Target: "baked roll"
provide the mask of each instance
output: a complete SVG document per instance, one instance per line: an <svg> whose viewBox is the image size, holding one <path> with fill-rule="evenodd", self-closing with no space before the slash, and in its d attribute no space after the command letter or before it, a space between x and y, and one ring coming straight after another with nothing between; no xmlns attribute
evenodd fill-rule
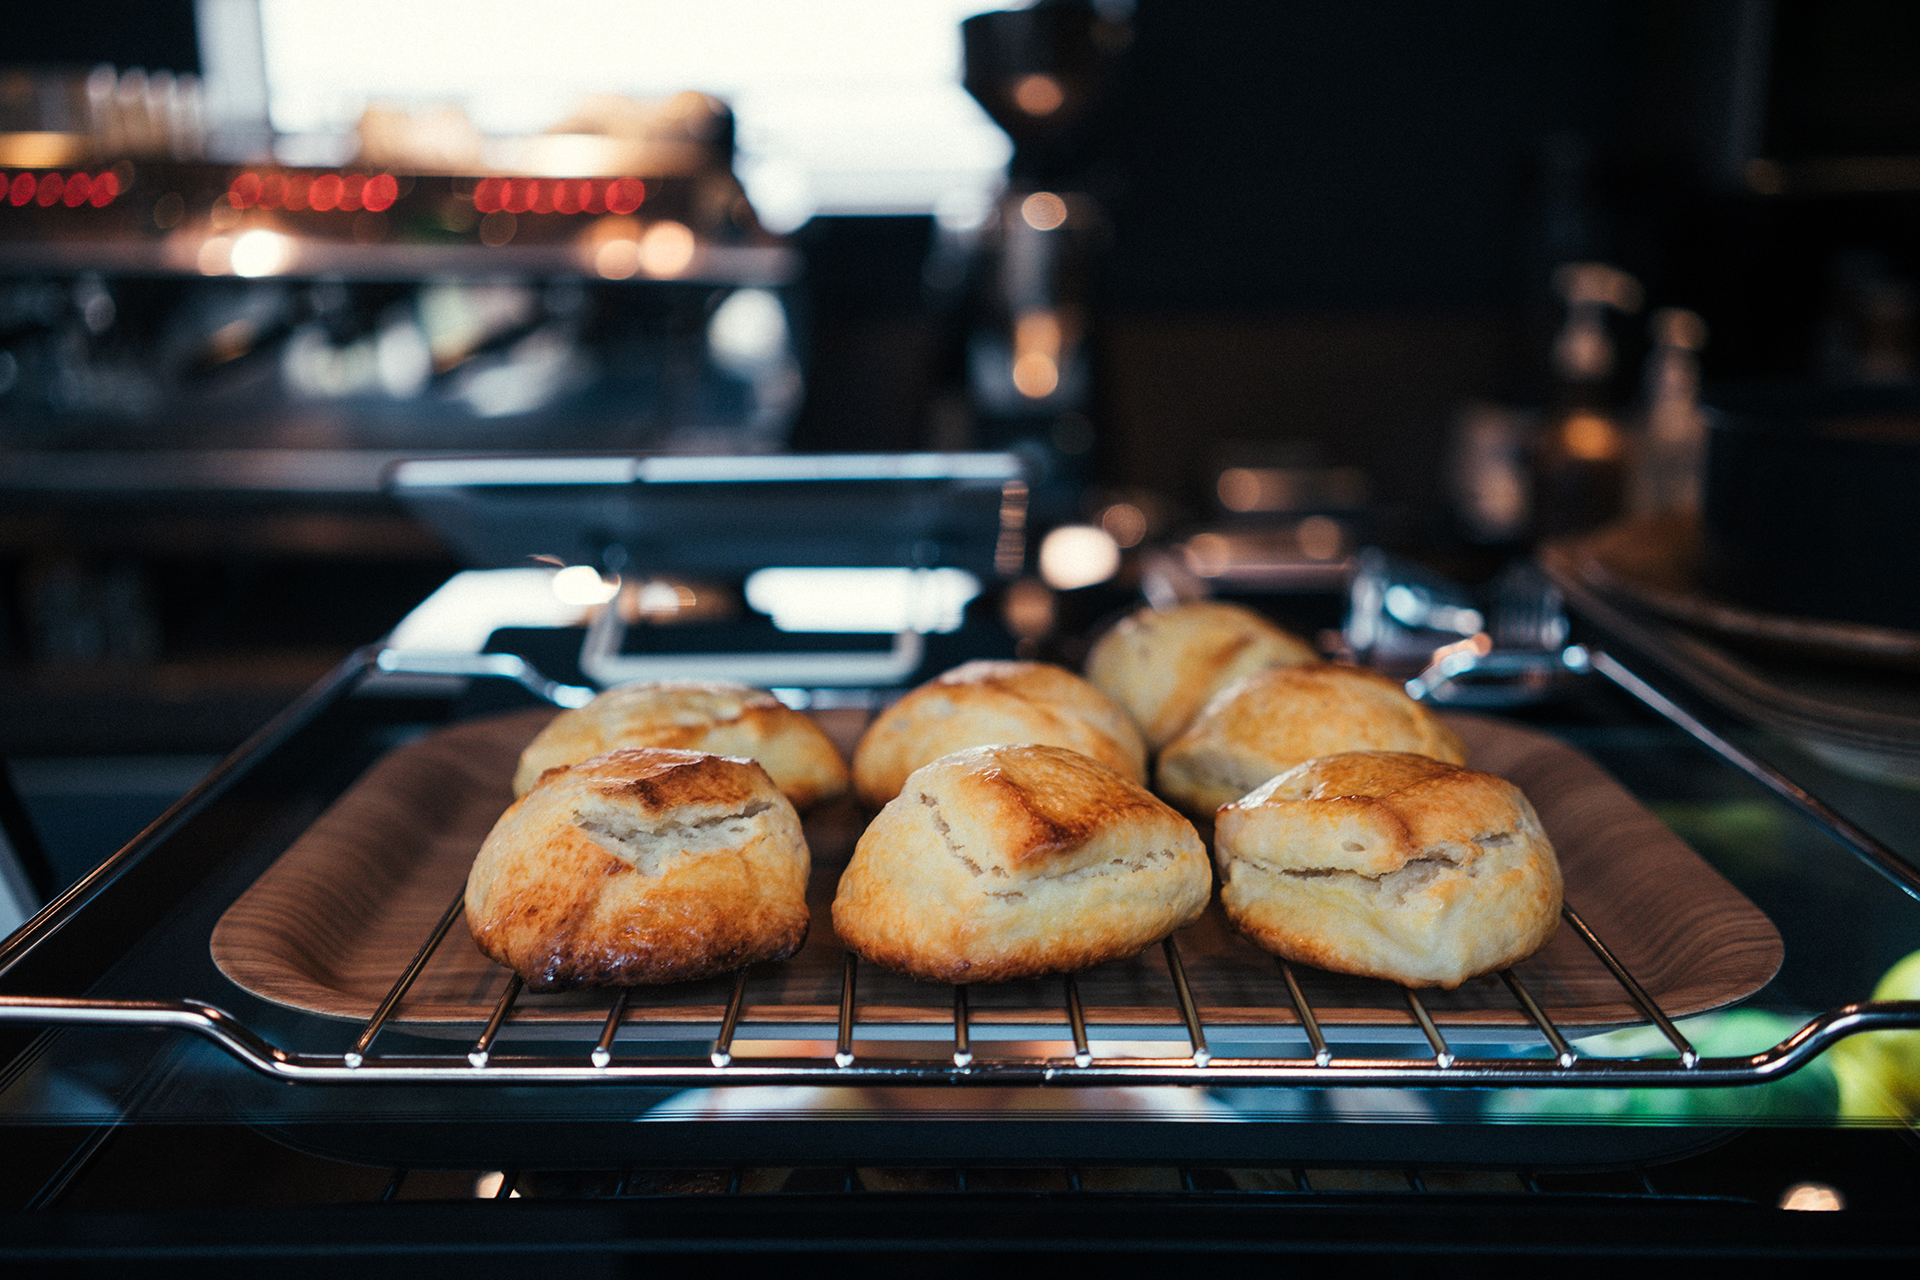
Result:
<svg viewBox="0 0 1920 1280"><path fill-rule="evenodd" d="M1464 749L1458 737L1432 711L1411 699L1399 683L1365 669L1325 664L1262 670L1225 688L1158 757L1157 790L1189 813L1207 815L1302 761L1348 751L1410 751L1455 764L1464 763Z"/></svg>
<svg viewBox="0 0 1920 1280"><path fill-rule="evenodd" d="M736 684L713 682L632 683L608 689L583 708L563 711L523 751L514 780L515 795L526 794L546 770L626 747L664 747L746 757L758 761L797 808L805 809L847 791L848 766L828 736L807 716L784 705L770 693Z"/></svg>
<svg viewBox="0 0 1920 1280"><path fill-rule="evenodd" d="M1041 743L1078 751L1137 783L1145 783L1145 746L1125 711L1091 684L1061 667L1036 662L977 660L955 668L916 688L874 720L856 747L853 763L854 790L870 808L879 808L899 793L908 775L929 762L966 747L1006 743Z"/></svg>
<svg viewBox="0 0 1920 1280"><path fill-rule="evenodd" d="M1134 954L1199 917L1211 893L1211 874L1203 845L1192 824L1137 784L1076 752L1048 745L995 745L961 750L919 768L865 830L839 883L832 914L838 935L860 955L917 978L956 983L999 981L1081 969Z"/></svg>
<svg viewBox="0 0 1920 1280"><path fill-rule="evenodd" d="M653 984L708 977L763 960L783 959L799 949L810 925L805 890L811 861L797 813L761 766L752 761L672 748L622 749L550 772L507 810L482 845L466 883L465 910L473 938L484 953L523 976L529 991L550 991L582 986Z"/></svg>
<svg viewBox="0 0 1920 1280"><path fill-rule="evenodd" d="M1293 666L1320 661L1317 652L1306 642L1249 609L1217 601L1191 601L1166 610L1140 609L1104 633L1091 649L1084 667L1089 680L1123 707L1138 726L1149 749L1157 752L1179 734L1215 693L1242 677L1272 666Z"/></svg>
<svg viewBox="0 0 1920 1280"><path fill-rule="evenodd" d="M1323 757L1299 765L1217 812L1215 842L1224 908L1233 925L1267 951L1323 969L1387 979L1411 987L1455 988L1467 979L1520 961L1547 943L1558 924L1563 886L1554 851L1530 803L1516 786L1500 778L1411 753L1357 752Z"/></svg>

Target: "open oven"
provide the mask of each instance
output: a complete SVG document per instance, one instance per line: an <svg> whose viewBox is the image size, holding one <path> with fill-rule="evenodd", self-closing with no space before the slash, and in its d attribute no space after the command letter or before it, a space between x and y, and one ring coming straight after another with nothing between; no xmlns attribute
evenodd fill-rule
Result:
<svg viewBox="0 0 1920 1280"><path fill-rule="evenodd" d="M1911 1254L1902 1214L1920 1174L1906 1123L1840 1109L1826 1050L1853 1034L1920 1023L1920 1004L1866 998L1890 948L1915 937L1920 878L1898 854L1786 779L1644 652L1582 619L1558 700L1494 713L1449 711L1475 757L1523 782L1561 850L1570 888L1559 935L1546 953L1452 992L1419 992L1274 962L1207 919L1138 957L1073 976L988 987L934 987L861 965L835 942L821 907L863 821L851 804L807 818L815 868L814 934L795 958L700 984L535 996L470 946L457 896L473 849L502 806L516 753L555 708L583 702L593 655L647 659L622 637L615 601L590 626L498 630L481 653L369 647L321 682L145 833L14 935L3 954L10 1247L25 1257L108 1260L209 1243L284 1260L422 1248L492 1265L563 1237L603 1254L751 1254L784 1248L953 1262L1016 1249L1157 1257L1193 1247L1252 1253L1393 1252ZM888 647L841 655L841 683L767 680L847 747L892 690L858 682ZM984 484L989 534L1012 478L990 460L948 460L938 480L964 506ZM1438 663L1419 678L1434 699L1501 700ZM883 483L908 491L941 469L924 459ZM1783 1212L1795 1195L1846 1205L1842 1213ZM966 655L942 648L909 665L935 671Z"/></svg>

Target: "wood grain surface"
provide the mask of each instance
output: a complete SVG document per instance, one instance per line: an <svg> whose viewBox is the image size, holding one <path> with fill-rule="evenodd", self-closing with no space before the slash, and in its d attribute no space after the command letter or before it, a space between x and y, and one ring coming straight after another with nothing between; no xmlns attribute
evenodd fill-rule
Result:
<svg viewBox="0 0 1920 1280"><path fill-rule="evenodd" d="M380 758L223 916L211 937L212 957L232 982L272 1002L331 1018L365 1020L464 884L474 853L511 798L510 781L519 752L552 714L542 711L479 719L436 731ZM1470 765L1514 780L1533 801L1560 855L1568 900L1673 1017L1705 1012L1748 997L1769 981L1783 959L1780 935L1760 911L1582 753L1541 734L1491 718L1456 714L1446 717L1467 744ZM832 893L864 822L851 801L816 811L804 823L813 856L812 933L797 956L750 972L744 1023L830 1028L836 1019L843 955L829 923ZM1230 930L1216 903L1177 939L1204 1022L1215 1027L1296 1023L1274 960ZM1564 924L1545 950L1515 968L1550 1015L1565 1029L1645 1021L1597 959ZM452 929L394 1018L419 1029L484 1021L506 984L508 973L479 953L462 921ZM1175 994L1158 946L1133 959L1104 965L1078 976L1090 1023L1097 1027L1178 1025ZM1405 1027L1410 1020L1401 993L1388 983L1295 967L1320 1018L1330 1024ZM861 1023L948 1025L953 990L862 965L858 991ZM970 988L973 1023L983 1035L992 1027L1058 1027L1063 1017L1058 978ZM689 1023L688 1034L710 1035L731 990L730 978L636 990L628 1023ZM1443 1026L1520 1027L1527 1021L1502 983L1489 974L1453 992L1425 991L1422 999ZM606 990L522 996L513 1020L570 1036L596 1034L611 1000ZM861 713L824 712L822 724L848 750L861 727Z"/></svg>

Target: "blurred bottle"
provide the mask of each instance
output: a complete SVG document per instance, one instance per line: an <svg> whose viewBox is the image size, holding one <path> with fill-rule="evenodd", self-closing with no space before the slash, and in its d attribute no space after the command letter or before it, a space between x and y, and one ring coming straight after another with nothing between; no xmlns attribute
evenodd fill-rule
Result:
<svg viewBox="0 0 1920 1280"><path fill-rule="evenodd" d="M1636 515L1698 513L1706 446L1706 418L1700 402L1698 354L1708 338L1705 322L1695 311L1665 307L1654 314L1649 325L1654 347L1646 367L1645 418L1636 451L1629 504Z"/></svg>
<svg viewBox="0 0 1920 1280"><path fill-rule="evenodd" d="M1641 285L1629 274L1601 263L1567 263L1556 269L1552 283L1565 304L1565 321L1553 343L1551 358L1556 387L1553 405L1534 453L1532 510L1536 535L1549 538L1603 525L1624 510L1628 476L1627 439L1610 402L1609 391L1617 359L1614 341L1606 326L1609 311L1636 312L1642 301Z"/></svg>

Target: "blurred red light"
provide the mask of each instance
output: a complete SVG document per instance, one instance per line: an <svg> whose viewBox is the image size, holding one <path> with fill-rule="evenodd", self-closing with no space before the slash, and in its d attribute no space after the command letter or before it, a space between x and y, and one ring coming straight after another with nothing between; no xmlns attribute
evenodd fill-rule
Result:
<svg viewBox="0 0 1920 1280"><path fill-rule="evenodd" d="M119 193L119 181L116 175L109 171L95 176L92 181L92 190L88 201L94 208L104 208L114 200Z"/></svg>
<svg viewBox="0 0 1920 1280"><path fill-rule="evenodd" d="M364 175L350 174L342 177L342 190L338 206L345 211L358 211L361 206L362 193L365 183Z"/></svg>
<svg viewBox="0 0 1920 1280"><path fill-rule="evenodd" d="M234 208L245 209L253 206L260 201L262 186L261 178L256 173L243 173L235 178L230 186L228 201Z"/></svg>
<svg viewBox="0 0 1920 1280"><path fill-rule="evenodd" d="M601 214L606 212L605 193L605 184L593 182L584 182L583 211L592 214Z"/></svg>
<svg viewBox="0 0 1920 1280"><path fill-rule="evenodd" d="M69 208L76 208L87 202L91 192L91 179L85 172L68 175L65 181L63 203Z"/></svg>
<svg viewBox="0 0 1920 1280"><path fill-rule="evenodd" d="M503 189L506 185L502 180L495 178L487 178L480 181L475 188L473 197L475 209L483 213L499 212L503 206Z"/></svg>
<svg viewBox="0 0 1920 1280"><path fill-rule="evenodd" d="M566 184L562 183L544 183L529 180L532 191L529 207L530 211L536 213L554 213L556 189Z"/></svg>
<svg viewBox="0 0 1920 1280"><path fill-rule="evenodd" d="M510 179L503 182L502 195L502 207L505 211L517 214L527 212L531 205L536 184L526 179Z"/></svg>
<svg viewBox="0 0 1920 1280"><path fill-rule="evenodd" d="M340 204L344 188L344 183L338 174L324 174L314 179L307 194L308 202L315 211L330 211Z"/></svg>
<svg viewBox="0 0 1920 1280"><path fill-rule="evenodd" d="M307 181L297 175L288 175L285 198L285 207L290 210L300 210L307 207L309 199L309 185Z"/></svg>
<svg viewBox="0 0 1920 1280"><path fill-rule="evenodd" d="M262 178L258 198L258 206L264 209L277 209L287 200L287 179L281 174L269 174Z"/></svg>
<svg viewBox="0 0 1920 1280"><path fill-rule="evenodd" d="M64 181L59 173L50 173L39 179L36 203L41 207L50 207L60 200L64 187Z"/></svg>
<svg viewBox="0 0 1920 1280"><path fill-rule="evenodd" d="M577 189L580 184L564 180L553 183L551 207L554 212L565 214L574 214L579 212L584 202Z"/></svg>
<svg viewBox="0 0 1920 1280"><path fill-rule="evenodd" d="M645 198L645 186L640 180L632 178L620 178L609 183L606 194L606 207L609 212L617 214L630 214L639 208Z"/></svg>
<svg viewBox="0 0 1920 1280"><path fill-rule="evenodd" d="M381 212L391 207L398 198L398 181L390 174L381 174L368 179L363 190L361 198L365 208L372 212Z"/></svg>
<svg viewBox="0 0 1920 1280"><path fill-rule="evenodd" d="M30 202L35 194L36 182L32 174L23 172L17 175L12 181L8 194L9 202L16 207L22 206Z"/></svg>

